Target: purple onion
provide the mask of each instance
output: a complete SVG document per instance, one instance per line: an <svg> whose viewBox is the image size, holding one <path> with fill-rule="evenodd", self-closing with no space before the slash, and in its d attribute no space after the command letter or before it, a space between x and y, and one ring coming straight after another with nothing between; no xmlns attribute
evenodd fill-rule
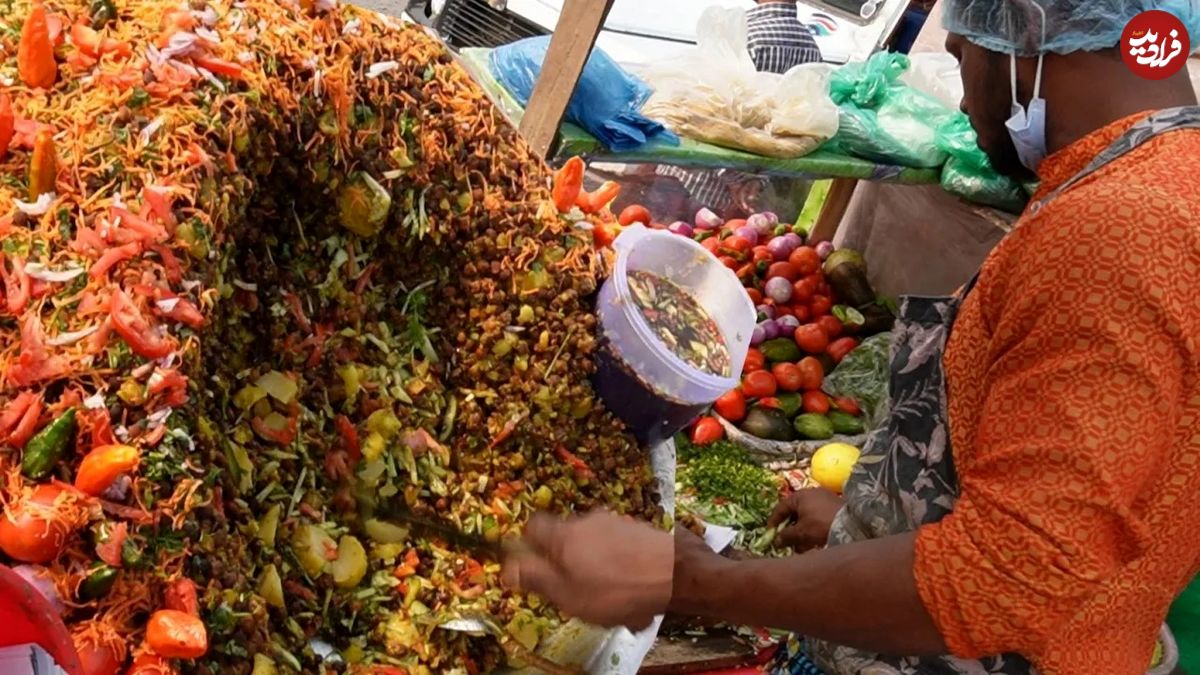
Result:
<svg viewBox="0 0 1200 675"><path fill-rule="evenodd" d="M763 238L770 237L773 233L773 226L763 214L754 214L749 217L746 222L746 226L753 229Z"/></svg>
<svg viewBox="0 0 1200 675"><path fill-rule="evenodd" d="M762 212L760 215L766 219L771 227L772 227L780 223L778 216L773 212Z"/></svg>
<svg viewBox="0 0 1200 675"><path fill-rule="evenodd" d="M683 221L677 221L669 225L667 228L671 233L687 237L693 237L695 232L693 227L689 224Z"/></svg>
<svg viewBox="0 0 1200 675"><path fill-rule="evenodd" d="M768 252L772 257L774 261L782 261L786 260L798 245L794 245L785 237L775 237L766 244Z"/></svg>
<svg viewBox="0 0 1200 675"><path fill-rule="evenodd" d="M759 238L759 233L754 229L748 226L743 226L738 228L734 231L734 235L741 237L750 242L751 246L757 245Z"/></svg>
<svg viewBox="0 0 1200 675"><path fill-rule="evenodd" d="M694 222L696 229L705 230L714 230L722 226L725 221L708 208L701 208L696 214L694 218Z"/></svg>
<svg viewBox="0 0 1200 675"><path fill-rule="evenodd" d="M784 304L790 301L793 293L793 285L786 278L780 277L774 277L766 282L764 289L764 295L772 299L778 304Z"/></svg>
<svg viewBox="0 0 1200 675"><path fill-rule="evenodd" d="M778 325L774 319L768 319L757 325L764 330L766 340L771 340L779 337L781 333Z"/></svg>
<svg viewBox="0 0 1200 675"><path fill-rule="evenodd" d="M832 243L824 240L816 245L815 249L822 260L826 260L832 253L834 251L834 247Z"/></svg>
<svg viewBox="0 0 1200 675"><path fill-rule="evenodd" d="M60 615L66 610L49 571L43 567L36 565L17 565L12 569L43 596L47 601Z"/></svg>
<svg viewBox="0 0 1200 675"><path fill-rule="evenodd" d="M800 327L801 323L794 315L784 315L774 319L780 330L782 335L792 335L796 329Z"/></svg>
<svg viewBox="0 0 1200 675"><path fill-rule="evenodd" d="M776 318L777 314L775 307L763 304L756 307L756 312L758 316L764 316L768 319L772 319Z"/></svg>
<svg viewBox="0 0 1200 675"><path fill-rule="evenodd" d="M804 244L803 238L793 232L789 232L781 237L788 242L789 247L793 251Z"/></svg>
<svg viewBox="0 0 1200 675"><path fill-rule="evenodd" d="M766 341L766 332L762 325L756 325L753 330L750 340L751 346L757 346Z"/></svg>

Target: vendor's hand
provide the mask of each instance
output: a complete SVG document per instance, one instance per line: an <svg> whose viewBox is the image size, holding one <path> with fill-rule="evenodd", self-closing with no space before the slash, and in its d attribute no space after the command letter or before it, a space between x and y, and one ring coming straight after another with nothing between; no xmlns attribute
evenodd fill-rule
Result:
<svg viewBox="0 0 1200 675"><path fill-rule="evenodd" d="M799 553L825 544L833 521L844 503L843 499L831 491L821 488L815 488L796 491L782 498L768 519L768 526L773 528L786 523L790 523L779 532L776 538L777 545L788 547Z"/></svg>
<svg viewBox="0 0 1200 675"><path fill-rule="evenodd" d="M634 522L603 511L563 520L542 513L533 516L526 527L521 547L508 554L503 562L503 579L506 585L538 594L567 614L589 623L605 627L624 626L633 630L640 630L650 625L656 615L664 613L671 598L675 547L673 536L643 523Z"/></svg>

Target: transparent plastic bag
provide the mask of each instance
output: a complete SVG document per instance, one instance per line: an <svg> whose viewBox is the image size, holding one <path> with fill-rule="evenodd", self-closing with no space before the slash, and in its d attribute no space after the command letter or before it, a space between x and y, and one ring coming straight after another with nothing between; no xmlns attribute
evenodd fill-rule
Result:
<svg viewBox="0 0 1200 675"><path fill-rule="evenodd" d="M899 77L908 67L908 58L902 54L878 53L865 62L848 64L834 72L830 84L830 95L839 108L839 130L833 142L844 152L880 163L922 168L933 168L943 165L948 155L936 145L936 129L955 113L937 100L899 81Z"/></svg>
<svg viewBox="0 0 1200 675"><path fill-rule="evenodd" d="M941 182L944 191L963 199L1013 213L1020 213L1030 198L1020 184L1009 178L996 173L986 155L977 145L977 136L965 114L959 113L950 118L937 131L937 145L949 155L942 171Z"/></svg>
<svg viewBox="0 0 1200 675"><path fill-rule="evenodd" d="M788 136L811 136L824 139L833 137L838 132L838 109L828 94L831 79L834 69L830 65L814 63L796 66L783 75L778 84L774 97L774 113L767 128L773 135Z"/></svg>
<svg viewBox="0 0 1200 675"><path fill-rule="evenodd" d="M567 118L583 127L610 149L617 152L634 150L652 139L673 144L678 144L678 138L661 124L637 112L651 95L651 90L642 80L623 69L598 47L590 55L567 109ZM551 36L541 36L518 41L493 50L489 58L491 73L523 106L527 105L540 74Z"/></svg>
<svg viewBox="0 0 1200 675"><path fill-rule="evenodd" d="M795 158L811 152L836 131L837 115L820 80L820 71L783 75L757 72L747 49L747 27L745 11L711 6L702 15L697 28L697 48L642 71L654 92L642 112L663 121L680 135L717 145L777 158ZM780 97L787 99L790 109L781 126L776 122L776 115L781 112Z"/></svg>
<svg viewBox="0 0 1200 675"><path fill-rule="evenodd" d="M909 68L900 75L900 81L932 97L950 109L958 109L963 97L963 86L957 59L949 53L942 52L911 54Z"/></svg>
<svg viewBox="0 0 1200 675"><path fill-rule="evenodd" d="M885 421L889 410L889 388L892 333L886 332L867 338L842 361L824 380L823 391L835 397L845 396L853 399L862 407L868 430L875 430Z"/></svg>

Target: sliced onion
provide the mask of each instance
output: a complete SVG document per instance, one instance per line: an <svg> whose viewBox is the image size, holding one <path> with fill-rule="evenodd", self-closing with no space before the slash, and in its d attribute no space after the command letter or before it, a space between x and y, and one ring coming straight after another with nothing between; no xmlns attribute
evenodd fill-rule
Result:
<svg viewBox="0 0 1200 675"><path fill-rule="evenodd" d="M60 333L52 338L47 339L46 344L53 346L64 346L72 344L80 340L93 334L99 329L99 325L94 325L78 331Z"/></svg>
<svg viewBox="0 0 1200 675"><path fill-rule="evenodd" d="M782 315L774 320L779 327L782 335L792 335L797 328L801 325L799 319L792 315Z"/></svg>
<svg viewBox="0 0 1200 675"><path fill-rule="evenodd" d="M759 327L764 330L766 340L771 340L780 336L781 332L778 324L772 319L767 319L759 324Z"/></svg>
<svg viewBox="0 0 1200 675"><path fill-rule="evenodd" d="M750 226L744 226L737 228L734 232L735 235L743 238L750 242L751 246L757 245L759 238L759 232Z"/></svg>
<svg viewBox="0 0 1200 675"><path fill-rule="evenodd" d="M78 266L73 266L58 270L50 270L43 264L39 262L30 262L25 264L23 270L26 275L32 278L51 283L62 283L72 280L85 272L85 268Z"/></svg>
<svg viewBox="0 0 1200 675"><path fill-rule="evenodd" d="M107 406L102 392L98 392L83 400L83 404L86 409L91 410L103 409Z"/></svg>
<svg viewBox="0 0 1200 675"><path fill-rule="evenodd" d="M771 236L773 232L773 226L768 220L764 214L754 214L747 219L746 226L750 227L757 231L761 238L765 238Z"/></svg>
<svg viewBox="0 0 1200 675"><path fill-rule="evenodd" d="M47 601L60 615L64 613L65 607L52 578L48 570L40 565L23 565L12 567L14 572L20 576L43 596Z"/></svg>
<svg viewBox="0 0 1200 675"><path fill-rule="evenodd" d="M171 298L166 298L156 301L156 306L158 310L165 314L172 313L180 301L180 298L176 297Z"/></svg>
<svg viewBox="0 0 1200 675"><path fill-rule="evenodd" d="M374 79L386 73L399 67L399 63L396 61L384 61L382 62L374 63L369 67L366 75L368 79Z"/></svg>
<svg viewBox="0 0 1200 675"><path fill-rule="evenodd" d="M784 304L790 301L793 293L793 284L783 277L774 277L766 282L764 289L764 295L770 298L779 304Z"/></svg>
<svg viewBox="0 0 1200 675"><path fill-rule="evenodd" d="M57 197L55 192L41 193L34 202L30 203L24 202L20 200L13 200L17 209L27 216L36 217L44 215Z"/></svg>
<svg viewBox="0 0 1200 675"><path fill-rule="evenodd" d="M683 221L677 221L669 225L667 229L672 233L687 237L693 237L695 233L694 228L689 224Z"/></svg>
<svg viewBox="0 0 1200 675"><path fill-rule="evenodd" d="M822 261L825 260L831 255L834 250L834 246L831 242L825 241L817 244L815 248Z"/></svg>
<svg viewBox="0 0 1200 675"><path fill-rule="evenodd" d="M702 208L695 214L694 222L696 229L703 230L713 230L718 228L724 224L724 220L717 216L714 212L707 208Z"/></svg>
<svg viewBox="0 0 1200 675"><path fill-rule="evenodd" d="M106 500L119 503L124 502L127 496L133 480L126 474L122 474L102 493L101 497Z"/></svg>
<svg viewBox="0 0 1200 675"><path fill-rule="evenodd" d="M794 245L784 237L775 237L766 244L768 252L774 261L782 261L786 260L799 244Z"/></svg>

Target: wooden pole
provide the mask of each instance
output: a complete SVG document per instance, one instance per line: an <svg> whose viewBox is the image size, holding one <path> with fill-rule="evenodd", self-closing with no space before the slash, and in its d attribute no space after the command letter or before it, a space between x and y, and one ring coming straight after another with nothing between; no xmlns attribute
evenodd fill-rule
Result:
<svg viewBox="0 0 1200 675"><path fill-rule="evenodd" d="M572 94L614 0L565 0L558 22L549 45L540 75L522 118L520 130L535 153L544 158L549 155Z"/></svg>
<svg viewBox="0 0 1200 675"><path fill-rule="evenodd" d="M846 212L859 180L850 178L838 178L833 180L825 202L809 235L809 242L816 243L833 240L837 233L842 219Z"/></svg>

